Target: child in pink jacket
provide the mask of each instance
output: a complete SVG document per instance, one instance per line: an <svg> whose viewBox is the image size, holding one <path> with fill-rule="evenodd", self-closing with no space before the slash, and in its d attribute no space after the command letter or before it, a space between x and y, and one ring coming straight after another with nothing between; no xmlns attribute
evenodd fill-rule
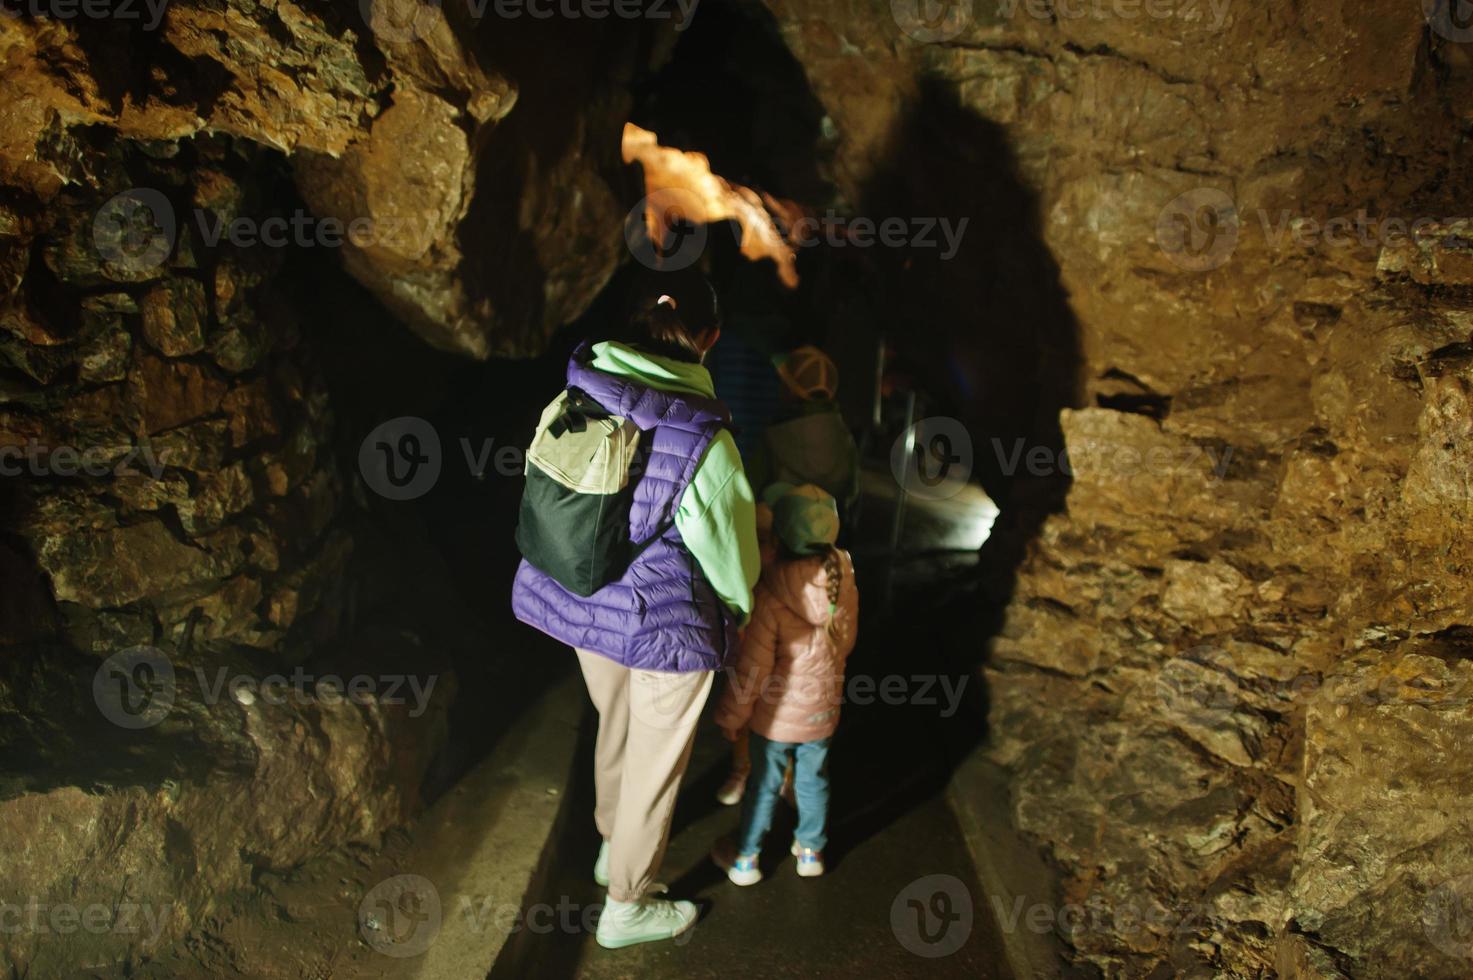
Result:
<svg viewBox="0 0 1473 980"><path fill-rule="evenodd" d="M717 791L716 798L722 805L730 806L741 802L751 770L750 759L749 732L743 727L732 742L732 761L731 769L726 779ZM758 502L756 506L756 518L757 534L762 569L769 567L776 559L778 550L773 530L773 510L766 502ZM783 796L791 802L791 771L784 777Z"/></svg>
<svg viewBox="0 0 1473 980"><path fill-rule="evenodd" d="M799 819L791 851L798 859L797 874L807 877L822 875L829 790L827 757L843 694L845 663L857 636L858 598L851 556L835 547L839 524L835 500L819 487L777 484L763 497L773 508L773 530L779 545L779 559L765 569L754 593L755 608L714 718L728 739L735 739L743 727L750 727L751 766L737 838L718 841L711 855L737 885L752 885L762 879L757 860L762 840L769 828L789 758L794 758L794 783Z"/></svg>

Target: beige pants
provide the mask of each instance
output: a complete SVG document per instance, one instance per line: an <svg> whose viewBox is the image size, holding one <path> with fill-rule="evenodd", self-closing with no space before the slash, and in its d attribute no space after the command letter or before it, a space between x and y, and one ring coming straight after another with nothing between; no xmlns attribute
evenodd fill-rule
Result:
<svg viewBox="0 0 1473 980"><path fill-rule="evenodd" d="M598 654L576 650L589 694L600 717L595 752L596 826L610 846L608 895L616 901L637 901L652 883L665 853L678 789L689 760L696 726L714 680L713 672L678 673L632 670Z"/></svg>

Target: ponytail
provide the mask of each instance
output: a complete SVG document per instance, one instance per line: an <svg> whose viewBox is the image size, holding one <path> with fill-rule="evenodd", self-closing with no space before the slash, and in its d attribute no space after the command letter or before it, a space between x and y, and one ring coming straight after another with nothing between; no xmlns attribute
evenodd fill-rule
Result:
<svg viewBox="0 0 1473 980"><path fill-rule="evenodd" d="M704 277L693 270L687 273L656 273L637 284L627 326L626 336L621 339L650 353L689 363L700 363L705 351L702 341L721 324L715 291Z"/></svg>

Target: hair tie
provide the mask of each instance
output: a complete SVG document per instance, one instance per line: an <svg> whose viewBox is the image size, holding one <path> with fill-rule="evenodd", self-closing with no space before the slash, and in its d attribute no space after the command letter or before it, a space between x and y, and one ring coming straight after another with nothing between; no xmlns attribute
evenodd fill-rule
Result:
<svg viewBox="0 0 1473 980"><path fill-rule="evenodd" d="M667 305L673 310L677 309L677 304L674 298L667 294L661 294L656 302L656 306Z"/></svg>

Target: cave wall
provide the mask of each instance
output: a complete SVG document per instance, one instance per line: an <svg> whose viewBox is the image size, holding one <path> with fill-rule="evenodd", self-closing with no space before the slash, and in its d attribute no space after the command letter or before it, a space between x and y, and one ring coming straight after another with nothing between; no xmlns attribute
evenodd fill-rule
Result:
<svg viewBox="0 0 1473 980"><path fill-rule="evenodd" d="M127 139L173 142L201 133L227 134L280 151L291 159L300 195L317 218L359 224L341 249L343 265L387 307L433 346L478 358L536 353L550 332L582 312L619 262L619 237L581 233L581 227L619 227L623 219L617 145L630 101L627 84L637 67L667 51L675 35L669 20L566 21L472 17L478 6L394 0L379 3L230 1L219 4L167 4L160 19L10 18L0 42L0 74L9 98L0 110L0 181L45 202L65 186L89 180L70 131L81 125L104 126ZM508 271L507 242L533 261ZM555 63L534 56L551 48L562 53Z"/></svg>
<svg viewBox="0 0 1473 980"><path fill-rule="evenodd" d="M168 949L213 965L245 963L230 916L261 899L260 883L336 848L371 847L418 812L427 780L443 786L449 708L459 681L448 657L486 657L483 631L427 561L406 562L393 515L356 473L358 443L396 398L374 396L372 385L395 384L406 398L436 385L424 358L402 355L397 366L343 351L407 326L422 342L465 359L540 353L552 331L584 311L620 262L627 189L618 147L637 67L669 50L669 21L470 23L464 5L236 2L160 6L161 20L0 18L0 461L0 753L0 824L11 844L0 853L0 902L37 909L4 944L3 970L36 977L140 964ZM141 726L111 714L109 658L128 649L168 662L168 709ZM252 689L302 669L308 678L379 678L369 696L347 698L308 681L307 696L274 703ZM62 905L108 918L59 935L49 911ZM425 704L386 689L407 674L439 681ZM346 432L327 379L361 385ZM323 361L323 350L365 371L362 381ZM269 220L287 241L265 242ZM353 279L378 303L369 313Z"/></svg>
<svg viewBox="0 0 1473 980"><path fill-rule="evenodd" d="M190 611L201 609L196 641L226 640L267 649L280 645L300 615L313 612L341 573L352 543L333 525L342 491L341 473L325 445L334 424L322 382L289 298L273 286L285 256L280 250L235 247L226 239L207 249L194 223L184 225L177 249L156 256L96 245L94 227L110 218L110 201L142 173L169 190L182 215L197 204L225 222L264 203L251 149L226 139L156 150L157 158L99 133L87 150L97 185L62 192L43 209L22 202L6 212L11 232L4 240L8 291L0 344L7 366L5 444L26 451L25 482L10 480L11 525L45 577L45 599L54 602L61 636L78 649L99 654L163 637L179 640ZM41 603L36 613L7 620L6 627L43 635L50 616Z"/></svg>
<svg viewBox="0 0 1473 980"><path fill-rule="evenodd" d="M348 569L355 541L344 518L344 476L331 446L335 421L313 344L280 281L284 251L204 242L197 226L182 224L170 249L132 251L93 229L114 196L141 181L164 189L179 215L197 206L226 223L241 213L267 213L285 175L268 150L224 137L141 145L94 128L74 135L91 180L59 191L46 205L13 193L4 207L5 300L0 312L0 444L6 451L0 506L5 599L0 629L0 738L8 762L0 782L0 824L10 842L0 859L10 930L5 947L6 970L40 976L138 962L202 927L265 869L287 867L348 841L369 845L418 809L420 781L443 737L444 705L412 715L405 706L316 696L277 702L255 694L266 677L285 677L342 634L352 591ZM113 699L111 667L136 663L156 672L144 682L154 700ZM60 905L89 915L86 927L52 915Z"/></svg>
<svg viewBox="0 0 1473 980"><path fill-rule="evenodd" d="M1464 147L1469 57L1453 23L1428 24L1417 4L1313 0L1297 4L949 4L926 4L768 0L837 133L836 180L861 210L874 173L891 166L897 134L928 133L934 159L969 160L968 126L914 126L937 90L1006 137L1077 330L1078 364L1040 352L1071 378L1057 422L1068 463L1048 451L1015 478L1073 475L1062 511L1043 519L1010 581L1007 617L988 648L989 754L1010 769L1013 819L1060 866L1066 899L1095 910L1064 936L1075 960L1111 976L1466 976L1469 951L1458 921L1473 869L1467 808L1468 656L1470 289L1465 214L1471 196ZM952 358L964 368L1001 356L1037 325L1009 318L1006 297L949 326ZM991 412L969 419L978 465L996 468ZM1001 264L966 269L972 277L1012 282ZM1046 426L1035 426L1028 446L1048 446Z"/></svg>

